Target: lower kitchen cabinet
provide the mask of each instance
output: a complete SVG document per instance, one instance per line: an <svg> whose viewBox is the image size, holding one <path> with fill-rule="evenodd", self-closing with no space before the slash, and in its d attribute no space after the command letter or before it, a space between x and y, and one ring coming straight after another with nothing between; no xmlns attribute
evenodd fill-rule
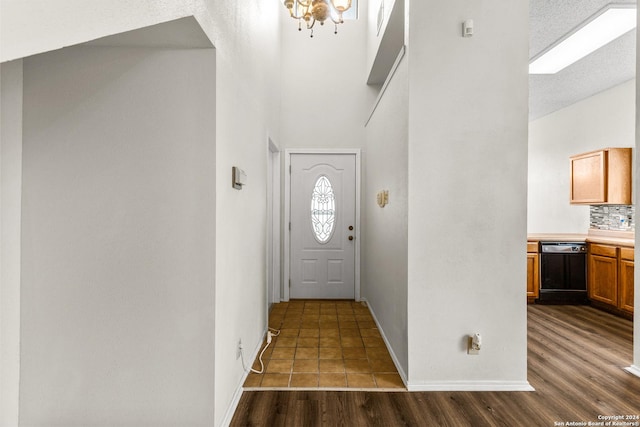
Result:
<svg viewBox="0 0 640 427"><path fill-rule="evenodd" d="M634 307L634 251L630 248L621 248L619 265L618 300L618 307L619 309L628 313L633 313Z"/></svg>
<svg viewBox="0 0 640 427"><path fill-rule="evenodd" d="M617 275L618 265L617 256L614 257L604 256L596 252L596 247L603 247L599 245L592 244L588 260L588 290L589 298L607 304L617 306ZM616 252L616 248L611 248Z"/></svg>
<svg viewBox="0 0 640 427"><path fill-rule="evenodd" d="M537 242L528 242L527 247L527 303L532 304L539 295L539 259L538 246Z"/></svg>
<svg viewBox="0 0 640 427"><path fill-rule="evenodd" d="M588 258L588 292L589 298L594 306L612 311L621 314L633 314L634 263L633 254L633 248L621 247L590 243Z"/></svg>

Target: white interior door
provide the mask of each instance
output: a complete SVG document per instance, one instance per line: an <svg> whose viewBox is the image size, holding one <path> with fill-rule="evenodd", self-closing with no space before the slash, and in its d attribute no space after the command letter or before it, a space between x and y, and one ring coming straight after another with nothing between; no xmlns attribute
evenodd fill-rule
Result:
<svg viewBox="0 0 640 427"><path fill-rule="evenodd" d="M291 154L291 187L290 216L291 222L290 243L291 247L290 258L290 298L347 299L354 299L355 294L356 158L355 154Z"/></svg>

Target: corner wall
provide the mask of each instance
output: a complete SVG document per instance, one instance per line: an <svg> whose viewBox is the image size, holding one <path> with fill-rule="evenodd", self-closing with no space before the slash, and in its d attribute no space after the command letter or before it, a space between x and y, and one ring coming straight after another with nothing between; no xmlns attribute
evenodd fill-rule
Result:
<svg viewBox="0 0 640 427"><path fill-rule="evenodd" d="M589 207L569 204L570 175L569 166L569 156L609 147L635 147L635 113L636 83L634 79L600 93L529 123L529 140L528 221L528 233L586 233L589 228Z"/></svg>
<svg viewBox="0 0 640 427"><path fill-rule="evenodd" d="M239 398L246 370L237 355L238 341L243 343L245 364L250 364L255 351L263 340L267 325L266 239L267 231L267 178L268 142L270 138L282 148L280 141L280 16L284 7L279 1L243 2L206 0L214 25L206 25L216 48L216 220L216 250L215 409L215 426L223 425L230 420ZM240 191L231 187L231 168L236 165L247 173L247 185Z"/></svg>
<svg viewBox="0 0 640 427"><path fill-rule="evenodd" d="M21 223L22 151L22 116L23 96L22 92L23 64L21 60L0 64L0 285L0 427L12 427L18 425L19 402L20 337L20 275Z"/></svg>
<svg viewBox="0 0 640 427"><path fill-rule="evenodd" d="M366 169L363 200L364 226L362 235L366 242L363 246L363 281L362 292L376 317L406 378L408 366L407 319L407 251L408 233L407 229L408 189L408 66L405 58L399 65L366 128L367 141L365 161ZM378 207L375 195L382 190L389 190L389 204L383 208Z"/></svg>
<svg viewBox="0 0 640 427"><path fill-rule="evenodd" d="M24 131L20 421L23 426L155 426L164 425L211 426L214 421L214 316L215 232L215 129L215 55L213 49L186 50L80 46L24 59Z"/></svg>
<svg viewBox="0 0 640 427"><path fill-rule="evenodd" d="M410 390L527 390L527 347L525 283L526 277L527 116L528 110L528 2L524 0L511 1L487 0L480 3L461 0L443 2L410 1L408 56L409 70L408 195L408 373ZM466 355L467 337L475 332L483 334L483 348L478 356ZM475 20L475 35L469 39L461 37L461 23L467 19Z"/></svg>

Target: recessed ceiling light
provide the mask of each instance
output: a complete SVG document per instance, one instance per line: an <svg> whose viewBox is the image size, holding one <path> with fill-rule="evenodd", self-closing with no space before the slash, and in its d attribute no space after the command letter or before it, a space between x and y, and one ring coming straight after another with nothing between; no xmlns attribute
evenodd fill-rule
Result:
<svg viewBox="0 0 640 427"><path fill-rule="evenodd" d="M532 60L529 65L529 74L554 74L584 57L636 27L636 8L632 5L610 5L597 13L582 24Z"/></svg>

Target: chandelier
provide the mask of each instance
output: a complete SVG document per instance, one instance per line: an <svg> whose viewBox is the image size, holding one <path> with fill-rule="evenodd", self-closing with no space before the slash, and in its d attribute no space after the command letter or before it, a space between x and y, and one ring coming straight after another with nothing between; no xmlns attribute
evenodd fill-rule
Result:
<svg viewBox="0 0 640 427"><path fill-rule="evenodd" d="M322 25L329 19L334 23L335 27L334 33L337 34L337 25L343 23L343 12L347 11L351 6L352 0L284 0L284 5L289 11L291 17L299 21L299 31L302 31L302 21L304 20L307 28L311 33L310 37L313 37L313 27L317 21Z"/></svg>

